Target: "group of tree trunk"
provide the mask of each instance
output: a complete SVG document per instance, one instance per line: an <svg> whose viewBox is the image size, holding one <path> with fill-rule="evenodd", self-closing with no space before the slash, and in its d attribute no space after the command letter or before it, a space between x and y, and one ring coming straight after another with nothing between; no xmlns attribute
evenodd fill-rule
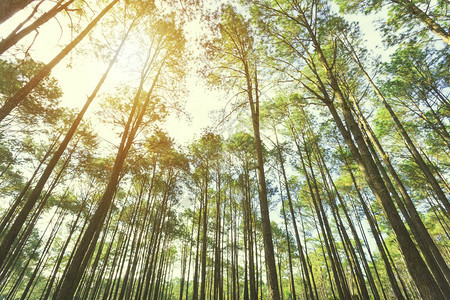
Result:
<svg viewBox="0 0 450 300"><path fill-rule="evenodd" d="M408 1L344 1L338 1L340 12L326 2L317 0L250 1L238 9L227 4L212 13L196 9L199 3L186 2L181 9L202 14L210 33L202 39L202 74L210 84L234 92L233 111L239 110L239 127L226 137L210 128L188 146L179 146L160 127L172 109L181 110L178 102L189 57L180 17L187 17L172 3L115 0L96 3L100 12L89 20L84 6L72 0L61 0L56 2L11 0L0 3L0 23L8 23L22 10L25 18L0 41L0 195L0 299L398 299L450 299L450 188L448 182L450 152L448 83L449 37L445 23L446 6L440 2L426 6ZM58 105L62 94L49 72L89 36L95 41L98 27L111 33L99 50L106 57L105 70L79 112L69 112ZM45 65L29 58L34 40L21 60L11 54L27 35L45 25L65 13L69 25L75 12L86 25ZM364 47L364 37L357 25L346 21L346 13L379 11L381 3L390 14L382 28L386 45L397 44L390 59L382 64ZM99 119L119 136L111 145L103 145L86 115L93 101L100 101ZM135 55L137 65L131 66L129 85L100 93L115 67ZM247 19L237 11L248 8Z"/></svg>

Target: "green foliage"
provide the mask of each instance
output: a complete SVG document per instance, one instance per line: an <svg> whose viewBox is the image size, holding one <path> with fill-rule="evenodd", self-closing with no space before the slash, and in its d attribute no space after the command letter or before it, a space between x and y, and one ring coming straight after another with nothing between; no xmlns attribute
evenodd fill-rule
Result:
<svg viewBox="0 0 450 300"><path fill-rule="evenodd" d="M381 23L380 29L383 33L383 38L387 45L391 46L396 44L400 41L408 40L417 41L421 39L429 40L430 32L429 34L428 22L424 18L429 18L438 24L443 28L448 28L448 18L444 17L447 12L445 1L436 1L418 0L410 1L402 0L398 1L388 0L357 0L347 1L337 0L339 7L341 13L353 13L362 12L366 15L372 13L381 12L385 17L385 21ZM416 13L419 9L422 13Z"/></svg>
<svg viewBox="0 0 450 300"><path fill-rule="evenodd" d="M18 108L20 121L26 124L34 124L39 120L52 123L56 122L59 115L59 110L58 105L62 95L62 91L58 84L57 80L47 75L26 98ZM30 58L27 59L14 61L0 60L0 104L2 104L30 80L45 64L37 62Z"/></svg>

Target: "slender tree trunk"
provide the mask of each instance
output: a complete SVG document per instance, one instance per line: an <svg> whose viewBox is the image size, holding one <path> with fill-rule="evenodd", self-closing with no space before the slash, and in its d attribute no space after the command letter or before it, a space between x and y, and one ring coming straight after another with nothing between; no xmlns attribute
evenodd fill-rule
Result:
<svg viewBox="0 0 450 300"><path fill-rule="evenodd" d="M219 283L221 278L220 274L220 270L221 264L220 265L221 257L221 249L220 245L221 237L221 184L221 177L220 170L218 170L217 181L217 194L218 192L216 203L216 233L215 244L214 279L214 299L218 299L219 293Z"/></svg>
<svg viewBox="0 0 450 300"><path fill-rule="evenodd" d="M180 287L179 300L182 300L183 296L184 288L185 284L185 280L187 263L187 258L188 260L187 254L189 250L188 249L188 241L187 237L184 245L183 243L183 247L181 261L180 280Z"/></svg>
<svg viewBox="0 0 450 300"><path fill-rule="evenodd" d="M288 248L288 260L289 266L290 282L291 292L293 296L292 298L295 300L297 299L295 289L295 284L293 270L292 263L292 259L290 241L290 237L287 225L287 220L283 200L282 203L282 210L286 235L287 244ZM281 178L280 181L280 188L281 198L283 198L283 196L281 192ZM303 279L302 277L302 281L304 281Z"/></svg>
<svg viewBox="0 0 450 300"><path fill-rule="evenodd" d="M190 279L189 281L190 276L190 272L192 255L192 243L194 235L195 217L195 215L193 215L192 222L191 233L191 237L189 241L189 245L190 247L188 248L189 254L189 259L187 275L186 290L186 299L189 299L189 285ZM180 295L180 300L182 300L182 295ZM195 208L194 211L196 211Z"/></svg>
<svg viewBox="0 0 450 300"><path fill-rule="evenodd" d="M257 295L255 279L255 268L254 251L253 226L252 217L253 211L251 203L251 197L252 199L249 174L250 172L248 162L246 162L244 173L245 178L244 185L245 183L244 190L244 224L245 224L244 229L246 232L246 236L248 256L247 255L248 266L250 293L250 299L256 299Z"/></svg>
<svg viewBox="0 0 450 300"><path fill-rule="evenodd" d="M247 234L248 236L247 224L247 220L246 213L244 210L244 222L243 229L244 255L244 283L243 300L249 300L248 281L248 241Z"/></svg>
<svg viewBox="0 0 450 300"><path fill-rule="evenodd" d="M277 257L278 257L278 267L279 283L281 296L281 300L284 300L284 294L282 280L281 262L281 253L279 253Z"/></svg>
<svg viewBox="0 0 450 300"><path fill-rule="evenodd" d="M198 274L199 256L200 236L201 222L201 218L203 209L203 193L202 193L200 201L199 216L197 228L197 241L196 245L195 264L194 269L193 296L193 300L198 300Z"/></svg>
<svg viewBox="0 0 450 300"><path fill-rule="evenodd" d="M206 164L206 174L204 184L203 212L202 236L202 258L201 276L200 295L200 299L206 299L206 269L207 247L207 231L208 209L208 192L209 170L209 163L207 159Z"/></svg>

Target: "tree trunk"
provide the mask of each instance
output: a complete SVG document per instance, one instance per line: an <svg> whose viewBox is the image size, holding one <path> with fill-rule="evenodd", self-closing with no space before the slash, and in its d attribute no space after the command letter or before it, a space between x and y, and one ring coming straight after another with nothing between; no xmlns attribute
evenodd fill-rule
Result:
<svg viewBox="0 0 450 300"><path fill-rule="evenodd" d="M11 17L17 12L21 10L34 1L35 0L3 0L0 4L0 24L4 22Z"/></svg>
<svg viewBox="0 0 450 300"><path fill-rule="evenodd" d="M0 55L2 54L19 41L24 37L44 24L63 10L65 10L69 5L76 0L68 0L65 4L60 4L64 1L61 0L49 10L42 15L31 24L18 32L15 30L6 37L0 41Z"/></svg>
<svg viewBox="0 0 450 300"><path fill-rule="evenodd" d="M204 186L203 209L202 237L202 256L201 261L202 265L201 270L201 276L200 295L200 299L206 299L206 269L207 247L207 231L208 209L208 192L209 170L209 163L210 162L206 161L206 173Z"/></svg>
<svg viewBox="0 0 450 300"><path fill-rule="evenodd" d="M252 121L258 165L259 195L263 236L268 287L268 298L271 299L276 300L280 299L280 293L278 287L278 283L276 266L274 253L271 227L269 213L266 182L265 176L263 155L262 148L262 143L260 135L259 122L259 92L257 78L255 69L255 88L254 86L255 94L253 94L252 81L248 67L247 62L243 62L245 68L245 72L247 84L247 94L251 112Z"/></svg>
<svg viewBox="0 0 450 300"><path fill-rule="evenodd" d="M221 277L220 271L221 263L220 265L221 257L221 249L220 245L221 237L221 205L220 201L221 191L221 177L220 170L218 170L217 181L217 185L218 189L217 192L218 194L216 202L216 229L215 248L214 271L214 299L218 299L219 293L219 284Z"/></svg>
<svg viewBox="0 0 450 300"><path fill-rule="evenodd" d="M290 237L287 225L287 220L283 201L282 202L282 211L284 222L286 237L288 249L288 260L289 266L290 282L290 286L291 292L293 296L293 300L295 300L298 298L296 297L295 284L294 277L292 263L292 258L290 242ZM279 180L280 187L281 201L283 197L281 187L281 180Z"/></svg>
<svg viewBox="0 0 450 300"><path fill-rule="evenodd" d="M424 174L435 193L446 210L447 214L450 213L450 203L449 201L436 179L431 172L431 171L423 159L409 135L403 126L395 113L383 95L364 68L351 44L347 43L346 47L352 58L355 62L370 84L378 97L388 111L392 119L396 125L398 130L404 139L408 149L411 153L415 161Z"/></svg>
<svg viewBox="0 0 450 300"><path fill-rule="evenodd" d="M244 231L246 231L246 236L248 255L248 268L250 288L250 299L256 299L257 295L255 279L255 271L254 248L253 230L252 214L253 212L251 204L251 191L249 173L250 172L248 164L246 164L244 172L245 176L244 187L244 225Z"/></svg>
<svg viewBox="0 0 450 300"><path fill-rule="evenodd" d="M421 22L432 32L438 36L446 43L450 45L450 34L429 16L418 7L411 1L405 0L395 0L397 1L392 0L392 2L398 3L404 7L408 12Z"/></svg>
<svg viewBox="0 0 450 300"><path fill-rule="evenodd" d="M195 261L194 270L194 276L193 281L194 279L193 286L193 300L198 300L198 281L199 275L198 277L199 266L198 268L199 262L199 255L200 239L201 219L202 214L203 208L202 210L203 204L203 200L201 197L200 202L199 215L198 219L197 232ZM200 196L203 197L203 195Z"/></svg>
<svg viewBox="0 0 450 300"><path fill-rule="evenodd" d="M366 145L359 128L354 120L350 110L346 101L338 86L338 84L327 64L324 55L319 50L319 57L323 64L326 70L337 99L343 111L344 118L359 148L354 145L353 141L346 129L340 123L340 119L332 103L327 104L343 136L368 183L376 198L381 205L395 233L410 273L412 276L422 296L426 299L436 299L444 297L411 239L408 232L399 215L377 168ZM316 50L319 47L316 41Z"/></svg>
<svg viewBox="0 0 450 300"><path fill-rule="evenodd" d="M424 225L413 203L401 181L383 150L380 144L375 143L393 178L403 197L405 204L401 200L391 181L378 158L373 148L372 144L368 144L369 148L372 152L374 156L375 162L378 166L393 197L396 201L410 228L421 251L441 290L445 294L450 294L450 289L447 282L450 278L450 271L446 263ZM366 123L367 129L366 131L371 139L375 138L371 132L370 128Z"/></svg>

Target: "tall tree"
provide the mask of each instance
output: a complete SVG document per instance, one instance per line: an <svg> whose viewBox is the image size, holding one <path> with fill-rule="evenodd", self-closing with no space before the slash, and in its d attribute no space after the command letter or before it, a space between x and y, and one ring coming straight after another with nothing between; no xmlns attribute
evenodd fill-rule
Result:
<svg viewBox="0 0 450 300"><path fill-rule="evenodd" d="M216 53L216 58L219 68L237 79L242 81L241 89L245 92L246 100L250 108L258 165L257 165L259 185L259 195L266 265L266 272L269 288L269 298L274 299L280 299L276 267L270 223L266 180L264 168L263 147L260 132L260 122L259 109L261 92L259 88L258 69L259 61L249 23L244 20L243 16L236 13L233 7L229 6L225 6L222 10L221 15L223 21L218 26L218 30L220 34L219 40L216 43L216 48L212 50Z"/></svg>

